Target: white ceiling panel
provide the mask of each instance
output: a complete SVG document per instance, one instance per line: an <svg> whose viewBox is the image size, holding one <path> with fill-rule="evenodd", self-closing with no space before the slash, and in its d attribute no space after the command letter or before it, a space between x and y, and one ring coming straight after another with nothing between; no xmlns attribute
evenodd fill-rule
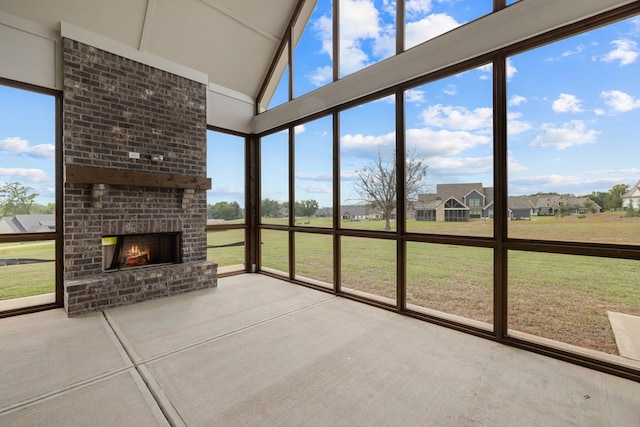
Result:
<svg viewBox="0 0 640 427"><path fill-rule="evenodd" d="M126 45L140 51L149 53L207 74L211 82L255 98L298 0L45 0L0 0L0 11L54 30L59 31L60 22L65 22Z"/></svg>
<svg viewBox="0 0 640 427"><path fill-rule="evenodd" d="M106 1L88 0L84 1L78 0L0 0L0 10L7 13L42 25L48 28L59 30L60 22L64 21L122 43L138 47L147 6L147 0L112 0Z"/></svg>

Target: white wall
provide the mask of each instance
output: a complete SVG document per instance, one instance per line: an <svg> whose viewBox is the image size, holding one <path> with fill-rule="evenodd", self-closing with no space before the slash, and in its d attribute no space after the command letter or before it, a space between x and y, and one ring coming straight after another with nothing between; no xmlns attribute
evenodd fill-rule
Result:
<svg viewBox="0 0 640 427"><path fill-rule="evenodd" d="M209 125L245 133L250 133L254 111L254 100L247 96L208 82L208 75L172 62L134 49L81 28L62 22L58 32L0 11L0 77L51 89L63 90L62 73L61 37L68 37L116 54L208 85L207 110L207 120Z"/></svg>
<svg viewBox="0 0 640 427"><path fill-rule="evenodd" d="M46 28L10 15L0 12L0 63L0 76L6 78L47 88L60 89L62 85L61 70L60 37L58 32Z"/></svg>

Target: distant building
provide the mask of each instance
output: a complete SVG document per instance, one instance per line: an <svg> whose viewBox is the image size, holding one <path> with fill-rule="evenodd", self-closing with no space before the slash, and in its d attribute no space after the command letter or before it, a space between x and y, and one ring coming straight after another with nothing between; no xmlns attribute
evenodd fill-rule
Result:
<svg viewBox="0 0 640 427"><path fill-rule="evenodd" d="M38 214L36 215L18 215L11 217L4 217L0 218L0 234L30 233L47 232L55 231L55 214Z"/></svg>
<svg viewBox="0 0 640 427"><path fill-rule="evenodd" d="M485 187L480 183L466 183L464 184L438 184L436 190L436 194L419 194L417 202L415 206L415 214L416 220L431 221L442 221L465 222L471 219L493 218L493 187Z"/></svg>
<svg viewBox="0 0 640 427"><path fill-rule="evenodd" d="M356 221L372 219L382 219L383 216L379 209L373 208L368 205L340 205L340 215L342 220L352 220ZM318 210L315 215L319 217L331 217L333 214L333 208L325 207Z"/></svg>
<svg viewBox="0 0 640 427"><path fill-rule="evenodd" d="M436 193L419 195L415 208L416 220L429 221L443 221L464 222L474 219L492 219L494 214L494 187L485 187L480 183L463 183L461 184L437 184ZM508 215L509 219L528 219L535 216L555 215L564 212L572 214L584 214L601 211L601 207L586 197L577 197L542 194L532 196L510 196L507 201ZM640 188L637 199L640 200Z"/></svg>
<svg viewBox="0 0 640 427"><path fill-rule="evenodd" d="M629 191L622 196L622 207L628 209L631 205L635 209L640 208L640 181L638 181Z"/></svg>

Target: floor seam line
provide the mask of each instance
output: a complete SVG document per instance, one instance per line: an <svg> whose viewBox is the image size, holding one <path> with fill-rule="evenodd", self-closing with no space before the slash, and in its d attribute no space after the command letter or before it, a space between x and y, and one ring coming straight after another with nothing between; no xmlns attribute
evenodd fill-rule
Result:
<svg viewBox="0 0 640 427"><path fill-rule="evenodd" d="M83 380L77 382L58 389L56 390L47 392L27 399L6 407L0 408L0 415L5 414L20 408L29 406L40 401L48 399L56 395L65 393L71 390L84 387L101 381L110 377L115 376L127 371L134 366L130 365L112 371Z"/></svg>
<svg viewBox="0 0 640 427"><path fill-rule="evenodd" d="M154 362L191 349L231 336L276 320L296 313L325 303L333 300L339 298L338 296L330 296L328 298L294 309L288 311L232 330L219 335L201 340L195 343L172 350L162 354L150 357L141 361L140 364L144 364Z"/></svg>
<svg viewBox="0 0 640 427"><path fill-rule="evenodd" d="M131 353L135 354L135 350L129 348L130 344L124 333L117 325L117 324L110 314L103 310L102 313L104 319L115 336L119 344L129 359L136 373L144 384L147 390L164 416L167 423L172 426L177 426L186 425L176 409L171 403L169 399L162 399L151 384L149 378L141 371L141 367L144 366L144 361L137 363ZM171 406L171 409L166 407L167 404ZM150 371L145 367L144 371ZM176 415L179 420L174 419ZM151 373L148 374L152 377Z"/></svg>

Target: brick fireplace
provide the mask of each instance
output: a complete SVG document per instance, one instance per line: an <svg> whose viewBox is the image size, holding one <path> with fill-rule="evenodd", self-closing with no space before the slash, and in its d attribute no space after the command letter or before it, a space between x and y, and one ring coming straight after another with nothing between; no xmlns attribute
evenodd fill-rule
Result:
<svg viewBox="0 0 640 427"><path fill-rule="evenodd" d="M63 150L65 175L64 198L64 286L65 308L70 316L86 312L214 286L217 282L217 264L206 261L206 190L211 186L206 174L206 85L99 49L68 38L63 40L64 105L63 112ZM154 236L163 234L173 236L173 247L179 253L169 262L151 262L131 268L115 268L106 246L123 236ZM136 262L144 262L143 254Z"/></svg>

